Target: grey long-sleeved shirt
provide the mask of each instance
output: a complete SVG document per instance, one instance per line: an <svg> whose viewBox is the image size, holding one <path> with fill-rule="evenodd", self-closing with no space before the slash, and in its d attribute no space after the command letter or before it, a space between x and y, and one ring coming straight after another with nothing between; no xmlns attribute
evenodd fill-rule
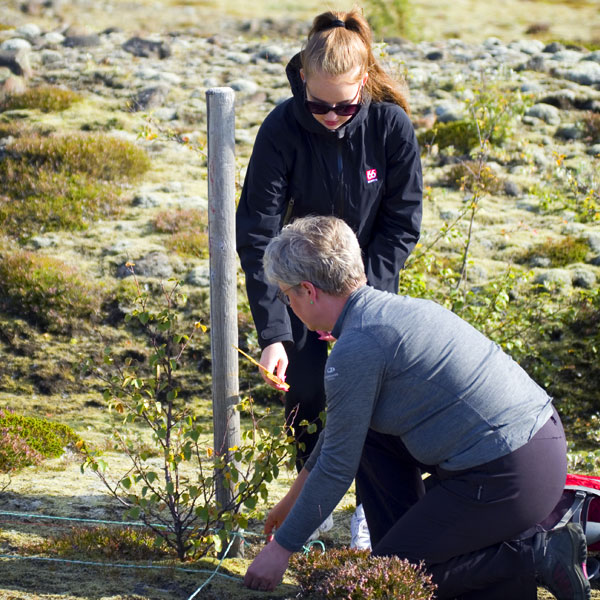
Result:
<svg viewBox="0 0 600 600"><path fill-rule="evenodd" d="M363 286L350 296L332 332L337 339L326 364L325 383L327 402L327 421L318 444L304 467L311 471L293 508L275 536L277 542L290 551L298 551L308 537L331 512L351 485L357 470L368 429L400 437L413 456L422 463L450 470L461 470L483 464L510 453L527 443L552 415L551 398L501 348L453 313L431 301L395 295Z"/></svg>

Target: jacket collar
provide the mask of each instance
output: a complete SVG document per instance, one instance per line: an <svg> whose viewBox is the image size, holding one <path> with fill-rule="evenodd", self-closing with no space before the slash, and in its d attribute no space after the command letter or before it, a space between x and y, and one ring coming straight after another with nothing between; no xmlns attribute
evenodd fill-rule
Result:
<svg viewBox="0 0 600 600"><path fill-rule="evenodd" d="M294 114L299 123L310 132L335 138L343 138L358 129L366 118L370 101L367 95L363 94L362 105L357 114L349 121L332 132L316 120L308 110L304 103L305 98L304 85L300 75L301 61L301 53L297 53L290 61L286 68L286 72L293 95L293 100Z"/></svg>

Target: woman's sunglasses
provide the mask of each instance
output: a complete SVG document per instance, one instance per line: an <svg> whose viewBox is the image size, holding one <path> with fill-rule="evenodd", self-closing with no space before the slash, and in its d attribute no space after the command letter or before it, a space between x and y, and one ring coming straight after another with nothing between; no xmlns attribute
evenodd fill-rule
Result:
<svg viewBox="0 0 600 600"><path fill-rule="evenodd" d="M339 116L354 116L359 110L362 104L358 103L342 104L333 106L325 103L309 100L305 98L305 105L312 114L324 115L332 111ZM360 94L364 85L361 84L355 96L352 100L356 99ZM306 83L305 85L305 96L306 94Z"/></svg>
<svg viewBox="0 0 600 600"><path fill-rule="evenodd" d="M333 106L328 104L313 101L305 100L305 105L312 114L324 115L332 111L339 116L352 116L356 114L360 108L362 104L346 104Z"/></svg>

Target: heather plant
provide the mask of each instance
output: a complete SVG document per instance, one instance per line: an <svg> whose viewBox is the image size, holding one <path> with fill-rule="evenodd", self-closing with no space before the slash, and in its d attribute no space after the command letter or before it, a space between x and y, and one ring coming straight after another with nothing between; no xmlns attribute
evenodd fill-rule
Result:
<svg viewBox="0 0 600 600"><path fill-rule="evenodd" d="M425 573L422 566L417 566L397 557L372 557L369 551L344 548L338 548L322 553L318 551L312 551L307 555L293 555L290 565L301 587L299 598L308 598L316 600L429 600L434 598L435 586L431 581L431 576Z"/></svg>
<svg viewBox="0 0 600 600"><path fill-rule="evenodd" d="M45 458L54 458L62 455L66 446L78 444L79 438L71 428L65 425L39 418L20 415L5 409L0 409L0 472L7 473L34 464L38 464Z"/></svg>
<svg viewBox="0 0 600 600"><path fill-rule="evenodd" d="M206 258L208 254L208 223L206 211L198 209L179 209L159 212L154 221L154 227L157 232L170 234L166 241L166 246L181 255Z"/></svg>
<svg viewBox="0 0 600 600"><path fill-rule="evenodd" d="M39 232L64 229L79 230L87 228L88 224L97 218L117 215L121 209L119 184L137 178L147 170L150 164L147 155L133 144L106 135L92 134L80 134L72 136L45 136L32 132L24 132L7 143L4 149L6 155L0 162L0 179L4 183L0 195L0 232L24 240Z"/></svg>
<svg viewBox="0 0 600 600"><path fill-rule="evenodd" d="M102 289L98 284L92 282L75 268L58 259L23 250L12 251L6 246L0 246L0 310L8 314L17 315L46 331L63 332L73 327L81 319L94 319L100 309L103 294Z"/></svg>
<svg viewBox="0 0 600 600"><path fill-rule="evenodd" d="M74 91L51 86L39 86L41 87L31 88L20 94L9 94L0 100L0 112L21 109L37 109L44 113L55 112L59 112L67 109L77 102L82 101L82 96Z"/></svg>
<svg viewBox="0 0 600 600"><path fill-rule="evenodd" d="M293 438L285 424L271 424L267 413L258 414L250 400L243 401L238 407L249 419L249 428L243 432L239 446L229 448L207 441L213 429L194 414L193 403L181 400L177 375L184 362L184 353L193 349L195 338L207 329L198 321L188 334L180 324L180 309L187 302L176 281L170 289L162 288L164 305L154 308L149 293L141 288L134 274L137 290L135 308L124 318L139 323L148 341L150 353L146 367L130 356L120 363L110 348L105 351L103 365L96 365L92 359L85 361L84 367L105 383L104 397L109 407L123 418L122 426L115 429L114 439L118 447L129 458L130 468L113 481L100 450L84 446L85 461L81 469L90 468L99 476L110 492L127 510L128 517L145 523L155 535L157 543L173 549L180 559L203 556L213 548L219 552L237 529L247 527L250 518L258 515L258 500L268 498L267 484L278 476L280 468L293 460ZM157 452L147 452L135 439L134 428L150 437ZM224 504L217 500L217 481L225 481L231 491L230 498Z"/></svg>

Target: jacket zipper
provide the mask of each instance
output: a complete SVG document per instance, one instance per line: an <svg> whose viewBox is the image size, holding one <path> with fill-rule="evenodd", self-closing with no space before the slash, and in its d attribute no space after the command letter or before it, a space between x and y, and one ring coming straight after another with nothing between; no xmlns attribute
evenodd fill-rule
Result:
<svg viewBox="0 0 600 600"><path fill-rule="evenodd" d="M338 183L335 208L336 214L339 218L344 219L343 189L342 180L343 172L342 142L341 138L338 138L337 143L337 157L338 179Z"/></svg>

